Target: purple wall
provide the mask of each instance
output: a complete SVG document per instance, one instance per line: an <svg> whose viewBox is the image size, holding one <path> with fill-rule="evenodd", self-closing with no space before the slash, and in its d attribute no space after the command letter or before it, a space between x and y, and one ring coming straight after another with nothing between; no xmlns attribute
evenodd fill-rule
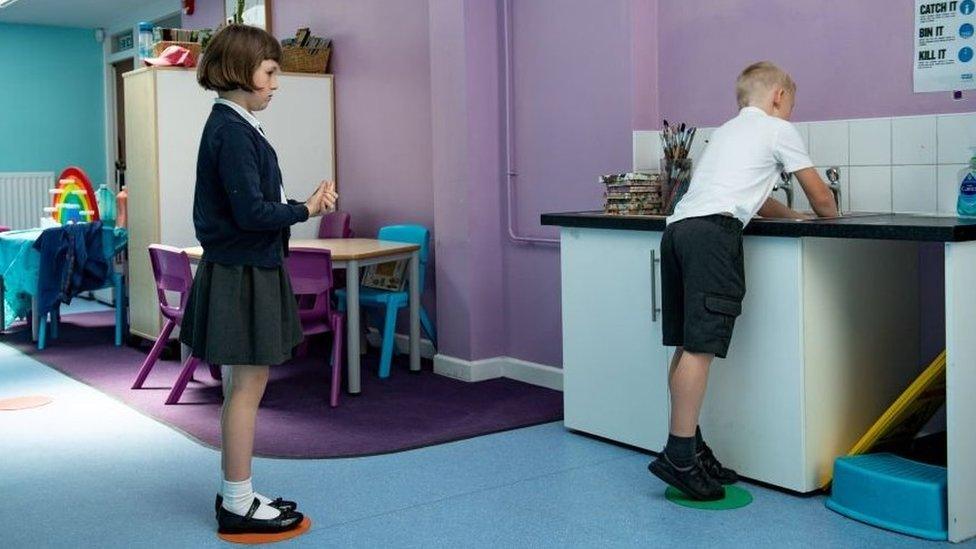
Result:
<svg viewBox="0 0 976 549"><path fill-rule="evenodd" d="M517 245L508 240L502 155L504 134L501 80L501 1L471 0L334 0L327 3L296 0L274 3L273 32L281 39L301 25L334 38L336 47L338 174L344 209L353 212L356 232L369 235L381 224L416 219L436 228L438 318L441 352L468 360L504 355L560 367L561 363L559 256L557 247ZM554 236L557 232L539 225L540 212L597 208L602 198L597 175L628 170L631 165L631 130L641 120L657 120L657 104L644 102L643 95L656 93L656 0L512 0L514 119L516 182L516 227L520 234ZM222 18L221 1L198 0L197 13L183 21L187 28L213 26Z"/></svg>
<svg viewBox="0 0 976 549"><path fill-rule="evenodd" d="M734 82L740 70L755 60L771 60L790 72L799 86L794 120L801 121L974 111L972 91L965 101L953 101L949 93L913 94L912 74L914 7L913 0L819 0L813 1L683 0L660 2L659 13L660 110L662 117L707 126L719 125L736 113ZM657 129L660 121L641 119L636 129ZM641 101L652 102L656 98L647 93Z"/></svg>
<svg viewBox="0 0 976 549"><path fill-rule="evenodd" d="M428 0L332 0L325 2L310 0L288 0L273 2L272 31L279 38L292 36L298 27L309 27L314 34L332 37L335 47L331 68L336 77L336 111L337 177L343 209L352 212L352 227L359 236L375 235L380 226L395 223L420 223L434 229L431 153L431 90L428 21ZM186 28L214 27L223 19L222 0L198 0L195 15L183 18ZM433 263L428 269L428 284L423 306L435 316L434 289L435 272Z"/></svg>
<svg viewBox="0 0 976 549"><path fill-rule="evenodd" d="M469 357L471 353L471 306L468 298L471 263L466 226L468 217L467 109L465 75L464 6L455 0L429 0L429 20L432 132L432 166L434 222L438 230L436 249L440 273L437 279L439 352L456 357Z"/></svg>
<svg viewBox="0 0 976 549"><path fill-rule="evenodd" d="M395 222L419 222L433 227L433 205L431 197L431 95L427 0L332 0L325 2L310 0L287 0L273 3L272 32L279 38L292 36L298 27L308 27L316 34L332 37L335 47L331 68L336 77L336 106L338 178L343 208L354 212L353 225L358 235L374 234L380 225ZM191 29L219 24L222 13L220 0L197 1L197 13L184 19L184 25Z"/></svg>
<svg viewBox="0 0 976 549"><path fill-rule="evenodd" d="M498 305L503 299L501 241L499 232L500 128L497 17L497 5L481 0L430 0L430 24L433 136L433 193L438 257L439 353L468 360L505 355L506 347L503 320L505 313Z"/></svg>
<svg viewBox="0 0 976 549"><path fill-rule="evenodd" d="M632 129L655 129L663 116L703 125L717 125L735 113L733 82L740 69L756 59L772 59L791 72L799 85L796 121L970 111L970 101L953 102L947 94L913 94L911 78L912 4L910 0L755 2L744 0L512 0L514 146L516 231L523 236L556 236L556 231L538 225L541 212L598 208L602 198L597 175L631 168ZM561 364L559 252L554 246L514 244L508 237L505 196L500 19L501 0L336 0L326 3L298 0L275 3L274 29L280 38L305 25L336 40L338 158L343 207L354 212L356 231L368 235L384 223L415 220L436 228L438 314L442 353L468 360L503 355L557 366ZM198 13L185 26L208 26L200 18L220 18L219 1L198 2Z"/></svg>
<svg viewBox="0 0 976 549"><path fill-rule="evenodd" d="M309 0L290 0L274 4L273 24L278 37L291 36L298 27L310 27L312 32L331 37L336 45L332 68L336 75L337 141L338 177L344 209L354 212L353 225L358 235L374 234L381 225L398 222L414 222L433 227L433 204L431 196L431 96L427 0L331 0L326 3Z"/></svg>
<svg viewBox="0 0 976 549"><path fill-rule="evenodd" d="M914 6L913 0L837 0L758 2L747 0L686 0L659 3L659 96L642 92L643 102L650 103L659 100L661 117L707 126L719 125L735 114L734 81L741 69L756 60L769 59L789 71L799 86L794 121L801 121L912 115L974 111L973 92L967 92L965 101L952 101L950 92L914 94L912 77ZM924 305L920 312L923 329L920 361L925 364L944 347L943 275L941 265L941 249L923 245L921 256L920 285ZM640 119L634 129L657 129L660 121Z"/></svg>
<svg viewBox="0 0 976 549"><path fill-rule="evenodd" d="M502 37L500 31L501 3L481 0L465 0L466 73L469 175L468 210L469 214L468 227L471 250L469 261L470 274L471 348L467 358L476 359L508 355L506 320L512 312L498 305L504 302L505 290L501 220L503 215L501 190L503 181L503 97L501 64L503 60Z"/></svg>
<svg viewBox="0 0 976 549"><path fill-rule="evenodd" d="M629 171L632 163L632 135L635 107L632 31L632 0L535 0L513 2L513 91L514 127L515 209L516 229L521 235L554 237L559 233L538 223L542 212L594 209L602 204L602 191L596 181L600 174ZM505 305L509 356L555 366L562 365L561 345L559 253L557 247L507 243L505 249L506 297ZM648 86L653 79L653 71L641 71L641 82Z"/></svg>
<svg viewBox="0 0 976 549"><path fill-rule="evenodd" d="M222 0L196 0L194 14L189 16L184 14L182 17L182 27L188 29L213 28L220 24L224 17L224 8L225 2ZM275 21L272 21L273 26Z"/></svg>
<svg viewBox="0 0 976 549"><path fill-rule="evenodd" d="M658 16L658 0L631 0L631 30L633 85L633 129L654 128L660 123L659 99Z"/></svg>

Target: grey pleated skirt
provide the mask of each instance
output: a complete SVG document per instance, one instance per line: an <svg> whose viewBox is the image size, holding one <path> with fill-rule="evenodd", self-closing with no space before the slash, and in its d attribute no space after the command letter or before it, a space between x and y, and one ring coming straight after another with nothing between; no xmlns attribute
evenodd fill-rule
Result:
<svg viewBox="0 0 976 549"><path fill-rule="evenodd" d="M297 305L285 267L267 268L249 266L227 265L201 261L197 269L181 326L180 341L192 349L192 355L210 364L231 365L277 365L290 359L294 349L303 339Z"/></svg>

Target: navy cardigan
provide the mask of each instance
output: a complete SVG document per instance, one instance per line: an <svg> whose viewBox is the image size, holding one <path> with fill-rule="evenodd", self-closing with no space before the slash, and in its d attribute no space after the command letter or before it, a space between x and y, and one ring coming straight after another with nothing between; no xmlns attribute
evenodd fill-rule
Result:
<svg viewBox="0 0 976 549"><path fill-rule="evenodd" d="M196 237L204 249L203 260L226 265L247 265L270 268L280 266L287 251L290 225L308 220L309 212L305 205L297 202L281 203L282 178L275 151L260 133L231 108L215 103L204 129L198 155L193 215Z"/></svg>

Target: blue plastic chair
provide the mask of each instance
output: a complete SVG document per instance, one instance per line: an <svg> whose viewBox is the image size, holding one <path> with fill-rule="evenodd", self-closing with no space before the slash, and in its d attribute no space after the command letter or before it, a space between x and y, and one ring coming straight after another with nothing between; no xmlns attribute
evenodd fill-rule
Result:
<svg viewBox="0 0 976 549"><path fill-rule="evenodd" d="M409 291L388 291L360 286L359 298L360 306L381 310L385 309L379 374L380 378L387 378L390 373L393 349L395 341L397 314L400 308L409 307ZM378 233L378 239L388 241L416 244L420 246L419 257L419 284L422 293L425 286L425 275L429 257L430 231L422 225L393 225L382 227ZM436 348L436 329L422 305L419 314L422 328ZM346 305L346 289L341 289L336 291L339 308L342 312Z"/></svg>
<svg viewBox="0 0 976 549"><path fill-rule="evenodd" d="M115 306L115 326L114 343L117 347L122 345L123 339L123 332L126 326L125 316L126 306L126 294L123 275L114 269L114 259L125 247L127 237L118 238L114 233L115 229L106 227L103 231L103 248L106 258L109 262L112 272L107 283L100 289L109 288L114 288ZM60 320L60 303L57 303L50 314L50 335L57 340ZM38 350L44 350L47 344L48 330L48 322L46 318L40 318L37 345Z"/></svg>

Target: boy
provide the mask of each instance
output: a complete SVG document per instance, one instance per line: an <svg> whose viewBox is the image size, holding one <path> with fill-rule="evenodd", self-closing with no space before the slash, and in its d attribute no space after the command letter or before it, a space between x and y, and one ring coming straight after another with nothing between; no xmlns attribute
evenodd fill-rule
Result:
<svg viewBox="0 0 976 549"><path fill-rule="evenodd" d="M839 213L830 190L817 173L794 126L788 122L793 108L796 86L790 76L770 62L758 62L746 68L736 80L739 114L715 131L686 192L670 216L662 240L663 344L677 347L669 372L671 411L668 443L660 456L647 467L653 474L696 500L716 500L724 497L724 485L737 482L737 473L722 466L701 437L698 420L712 358L726 356L745 290L741 232L753 216L799 218L804 216L769 197L781 172L794 173L818 216L835 216Z"/></svg>

